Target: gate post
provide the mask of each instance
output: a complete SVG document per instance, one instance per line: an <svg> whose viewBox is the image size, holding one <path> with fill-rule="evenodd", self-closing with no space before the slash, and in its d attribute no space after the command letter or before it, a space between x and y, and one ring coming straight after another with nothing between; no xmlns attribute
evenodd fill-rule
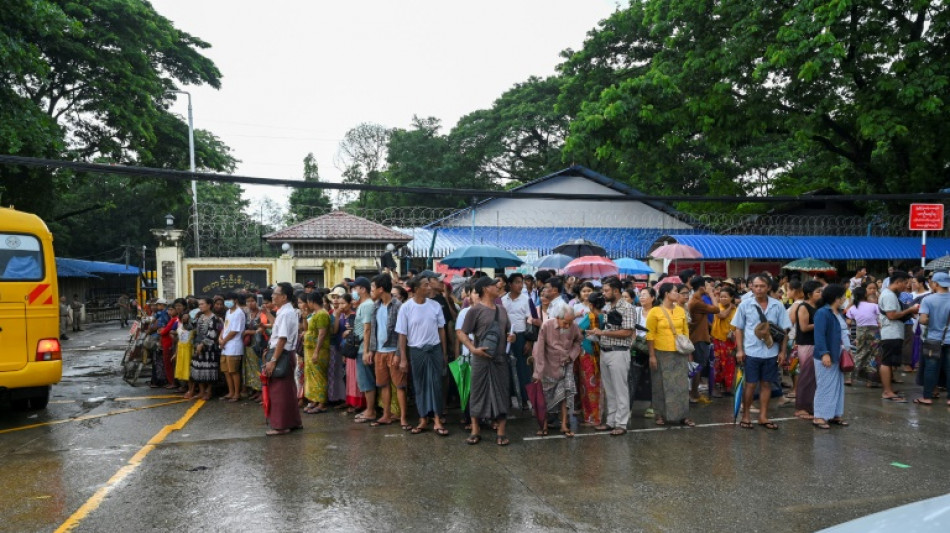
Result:
<svg viewBox="0 0 950 533"><path fill-rule="evenodd" d="M160 297L170 301L186 295L178 293L186 287L182 282L183 258L183 250L181 246L184 230L167 229L152 229L151 232L158 242L156 249L157 281L157 293Z"/></svg>

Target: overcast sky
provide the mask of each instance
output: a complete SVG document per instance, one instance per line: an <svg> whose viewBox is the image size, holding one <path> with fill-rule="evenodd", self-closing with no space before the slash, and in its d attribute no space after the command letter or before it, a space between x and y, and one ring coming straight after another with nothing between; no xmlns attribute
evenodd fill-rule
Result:
<svg viewBox="0 0 950 533"><path fill-rule="evenodd" d="M376 122L388 127L408 127L413 115L440 117L444 134L465 114L487 107L509 87L530 77L552 75L562 49L580 47L587 33L617 8L616 0L407 0L283 1L265 2L245 0L152 0L155 9L181 29L212 44L205 52L223 73L222 89L184 87L192 92L195 127L211 130L233 149L240 162L236 174L264 177L302 179L302 161L308 152L316 154L322 179L339 182L341 172L332 164L339 142L347 130L362 122ZM248 194L281 195L285 189L246 186ZM184 95L173 110L186 116Z"/></svg>

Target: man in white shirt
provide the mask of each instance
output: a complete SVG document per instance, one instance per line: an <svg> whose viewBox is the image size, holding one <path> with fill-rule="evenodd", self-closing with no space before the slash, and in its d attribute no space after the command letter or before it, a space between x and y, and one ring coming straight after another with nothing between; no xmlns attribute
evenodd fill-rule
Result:
<svg viewBox="0 0 950 533"><path fill-rule="evenodd" d="M519 273L512 273L507 280L509 291L502 299L502 304L508 314L515 340L511 347L511 352L514 356L516 363L515 368L518 380L517 387L521 405L527 407L527 400L526 385L531 382L533 371L527 366L527 359L531 354L525 335L527 320L532 317L530 297L523 291L524 285L523 275Z"/></svg>
<svg viewBox="0 0 950 533"><path fill-rule="evenodd" d="M225 296L224 304L227 309L224 322L224 327L219 340L219 344L222 348L221 369L225 376L228 388L228 394L220 399L233 403L239 401L241 386L241 364L244 353L243 334L247 317L238 302L244 300L236 294L230 293Z"/></svg>
<svg viewBox="0 0 950 533"><path fill-rule="evenodd" d="M556 316L560 307L568 305L561 296L562 286L562 282L560 278L556 277L552 277L545 281L542 291L544 296L550 301L547 312L547 316L549 320Z"/></svg>
<svg viewBox="0 0 950 533"><path fill-rule="evenodd" d="M268 420L271 429L265 433L270 436L288 434L291 430L303 428L297 403L297 394L293 369L296 365L295 353L298 336L298 316L290 300L293 296L293 288L287 281L277 284L273 292L272 301L278 311L273 323L269 344L268 355L263 372L268 378L268 385L270 405ZM281 357L290 359L286 373L280 376L275 376L274 371Z"/></svg>
<svg viewBox="0 0 950 533"><path fill-rule="evenodd" d="M413 296L401 305L397 318L395 330L399 336L398 345L400 355L405 361L408 354L411 366L415 402L420 418L419 424L411 430L411 434L419 434L425 432L430 416L433 420L435 432L440 436L448 436L449 432L443 426L441 418L444 405L443 401L442 382L443 371L448 362L444 315L441 307L436 301L428 299L430 278L415 277L407 282L407 288ZM440 283L436 278L433 282Z"/></svg>

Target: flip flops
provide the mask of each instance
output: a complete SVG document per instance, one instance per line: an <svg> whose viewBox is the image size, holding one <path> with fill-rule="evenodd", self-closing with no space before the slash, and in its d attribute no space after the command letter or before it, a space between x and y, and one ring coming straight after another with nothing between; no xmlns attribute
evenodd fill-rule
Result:
<svg viewBox="0 0 950 533"><path fill-rule="evenodd" d="M760 423L758 425L766 429L771 430L778 430L779 426L773 422L769 421L770 422Z"/></svg>
<svg viewBox="0 0 950 533"><path fill-rule="evenodd" d="M468 438L467 438L465 442L469 445L477 445L481 440L481 436L479 435L472 435Z"/></svg>
<svg viewBox="0 0 950 533"><path fill-rule="evenodd" d="M907 400L899 396L885 397L882 396L881 399L887 401L895 403L907 403Z"/></svg>
<svg viewBox="0 0 950 533"><path fill-rule="evenodd" d="M393 424L394 423L392 420L386 421L376 420L370 423L370 427L375 427L388 426Z"/></svg>

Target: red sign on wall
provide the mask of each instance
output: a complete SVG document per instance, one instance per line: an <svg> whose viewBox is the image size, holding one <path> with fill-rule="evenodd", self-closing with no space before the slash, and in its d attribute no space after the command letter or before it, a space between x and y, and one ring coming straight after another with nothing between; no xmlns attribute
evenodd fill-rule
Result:
<svg viewBox="0 0 950 533"><path fill-rule="evenodd" d="M909 229L913 231L942 231L944 228L944 208L943 204L911 204L910 211L910 220Z"/></svg>
<svg viewBox="0 0 950 533"><path fill-rule="evenodd" d="M751 262L748 269L749 275L759 274L764 271L776 276L780 275L782 264L777 262Z"/></svg>
<svg viewBox="0 0 950 533"><path fill-rule="evenodd" d="M709 276L713 278L722 279L728 277L727 263L724 261L708 261L703 263L703 273L705 276Z"/></svg>

